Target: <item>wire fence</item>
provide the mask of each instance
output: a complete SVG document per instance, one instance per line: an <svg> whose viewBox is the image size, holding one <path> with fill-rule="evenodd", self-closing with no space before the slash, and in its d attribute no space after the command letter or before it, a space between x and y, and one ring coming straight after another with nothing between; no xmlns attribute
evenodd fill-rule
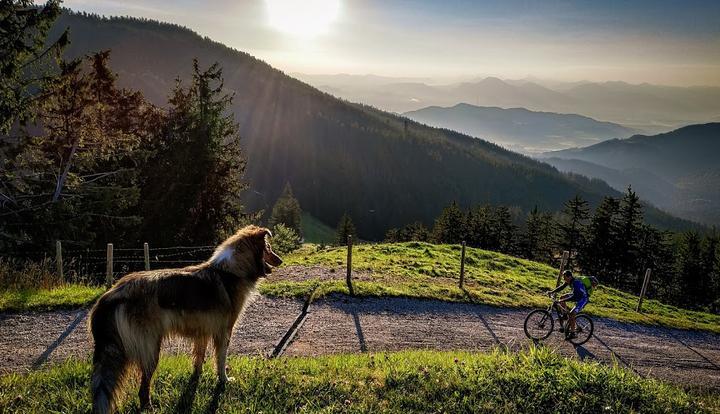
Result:
<svg viewBox="0 0 720 414"><path fill-rule="evenodd" d="M127 273L149 269L170 268L178 268L200 263L208 259L211 255L216 246L194 246L148 247L146 256L145 247L133 248L111 248L112 254L106 249L64 249L62 244L73 244L68 242L62 242L54 253L47 251L24 251L15 253L10 257L19 262L40 262L53 261L55 270L67 281L81 281L94 284L103 284L109 282L110 268L112 275L112 280L116 280Z"/></svg>

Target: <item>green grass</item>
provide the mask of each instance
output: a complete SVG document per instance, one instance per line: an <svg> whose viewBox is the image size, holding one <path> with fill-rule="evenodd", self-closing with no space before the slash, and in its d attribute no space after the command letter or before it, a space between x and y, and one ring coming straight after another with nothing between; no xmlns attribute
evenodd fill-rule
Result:
<svg viewBox="0 0 720 414"><path fill-rule="evenodd" d="M366 296L398 296L435 299L459 302L471 302L510 307L545 307L549 299L542 293L554 286L558 270L546 265L480 249L468 248L466 256L466 289L460 290L458 283L460 246L411 242L397 244L357 245L354 249L353 260L357 278L354 284L356 294ZM636 296L602 285L594 294L591 302L585 309L588 314L634 323L641 323L689 329L699 329L720 333L720 315L691 311L664 304L652 299L645 300L642 313L635 312ZM348 293L343 279L346 256L346 248L329 248L319 249L314 245L305 245L301 249L283 258L286 265L321 265L338 270L338 280L326 281L312 280L308 281L276 280L259 284L260 293L275 296L291 296L304 297L314 290L317 297L334 293ZM67 285L50 290L0 290L0 311L17 310L34 310L77 307L92 303L102 292L102 288L79 285Z"/></svg>
<svg viewBox="0 0 720 414"><path fill-rule="evenodd" d="M440 245L412 242L392 244L362 245L355 246L353 256L353 269L361 276L354 284L356 294L371 296L402 296L464 302L473 302L510 307L546 307L549 299L542 293L554 287L558 271L550 266L498 253L468 247L466 254L466 290L458 289L460 247L456 245ZM643 304L643 313L635 312L638 297L607 286L602 286L597 289L585 311L589 314L634 323L656 324L672 327L720 332L720 315L686 310L648 299ZM347 293L347 288L342 280L330 281L276 281L272 283L262 283L259 288L262 293L279 296L304 296L315 288L317 297L333 293ZM284 258L285 265L324 265L344 273L346 254L345 247L319 249L315 246L307 245Z"/></svg>
<svg viewBox="0 0 720 414"><path fill-rule="evenodd" d="M74 284L69 284L49 289L22 289L0 290L0 312L5 311L45 310L63 308L76 308L90 304L96 300L104 291L105 288Z"/></svg>
<svg viewBox="0 0 720 414"><path fill-rule="evenodd" d="M328 244L334 242L336 234L335 230L308 213L302 213L301 224L304 239L306 242L319 244L321 243Z"/></svg>
<svg viewBox="0 0 720 414"><path fill-rule="evenodd" d="M305 358L266 359L258 357L235 357L230 359L231 374L237 378L223 390L217 388L213 372L208 362L193 394L190 384L191 363L188 357L163 358L157 372L152 395L156 412L288 413L293 412L322 413L425 413L444 412L541 413L570 412L615 413L717 413L720 403L717 395L693 395L676 387L654 380L644 379L622 368L566 359L546 349L539 348L519 353L479 353L418 351ZM42 413L48 412L79 413L89 412L89 362L70 361L44 370L23 375L13 374L0 377L0 406L7 412ZM137 381L131 381L122 399L121 412L133 411L137 406Z"/></svg>

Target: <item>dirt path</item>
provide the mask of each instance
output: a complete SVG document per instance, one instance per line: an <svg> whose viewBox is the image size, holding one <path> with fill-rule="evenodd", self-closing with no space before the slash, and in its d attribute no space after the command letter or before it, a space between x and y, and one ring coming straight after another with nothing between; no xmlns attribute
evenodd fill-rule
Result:
<svg viewBox="0 0 720 414"><path fill-rule="evenodd" d="M286 351L286 355L317 355L335 353L411 349L441 349L488 350L498 347L520 349L531 344L524 335L522 326L527 310L500 308L482 305L449 303L439 301L396 298L351 298L343 296L332 296L318 300L311 305L306 319ZM606 362L616 361L640 374L691 386L720 389L720 335L709 333L626 324L607 319L595 318L595 337L583 346L575 348L561 339L560 334L554 334L543 343L569 357ZM92 348L87 334L85 311L57 311L38 313L21 313L0 315L0 372L24 371L73 356L86 357ZM268 354L297 317L302 305L300 300L270 298L260 296L250 306L235 330L230 351L236 354ZM187 348L183 343L176 341L163 346L167 352L180 352Z"/></svg>
<svg viewBox="0 0 720 414"><path fill-rule="evenodd" d="M70 357L86 357L92 352L92 343L87 330L87 311L83 310L45 312L0 314L0 373L15 372L36 368L44 364L60 361ZM244 316L235 328L230 346L230 352L234 354L252 354L267 355L274 347L300 312L303 302L299 300L289 299L277 299L257 296L247 309ZM163 352L186 352L191 348L182 340L173 340L163 344Z"/></svg>
<svg viewBox="0 0 720 414"><path fill-rule="evenodd" d="M313 302L306 320L295 340L286 351L286 355L315 355L344 352L366 352L422 348L450 350L489 350L497 346L518 349L529 346L530 342L525 336L522 327L527 310L500 308L481 305L450 303L432 300L332 297ZM709 333L626 324L604 318L594 318L596 336L581 347L575 347L561 339L558 332L542 343L569 357L607 362L616 361L640 374L692 386L720 389L720 335Z"/></svg>

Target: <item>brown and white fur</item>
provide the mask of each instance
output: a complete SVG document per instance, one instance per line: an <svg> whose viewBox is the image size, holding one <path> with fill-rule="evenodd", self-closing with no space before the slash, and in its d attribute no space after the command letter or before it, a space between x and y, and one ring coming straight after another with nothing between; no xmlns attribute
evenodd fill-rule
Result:
<svg viewBox="0 0 720 414"><path fill-rule="evenodd" d="M208 342L212 340L215 349L218 380L223 383L228 380L225 370L227 351L233 327L254 289L257 280L271 271L271 266L278 266L283 262L272 250L265 236L272 237L269 230L255 226L247 226L218 246L211 258L204 263L179 269L165 269L132 273L123 277L97 301L90 313L90 328L95 344L91 385L94 413L107 413L114 410L116 398L128 369L135 365L141 370L141 383L139 393L141 408L150 407L150 381L157 366L162 340L170 335L190 338L194 347L194 376L200 375Z"/></svg>

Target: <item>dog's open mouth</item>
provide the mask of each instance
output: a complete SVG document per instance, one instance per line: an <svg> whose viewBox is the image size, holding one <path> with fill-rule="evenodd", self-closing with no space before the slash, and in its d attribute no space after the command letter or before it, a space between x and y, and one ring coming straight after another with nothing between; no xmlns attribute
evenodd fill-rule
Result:
<svg viewBox="0 0 720 414"><path fill-rule="evenodd" d="M266 248L263 259L264 273L266 274L270 274L273 268L278 266L282 263L282 259L270 249Z"/></svg>

